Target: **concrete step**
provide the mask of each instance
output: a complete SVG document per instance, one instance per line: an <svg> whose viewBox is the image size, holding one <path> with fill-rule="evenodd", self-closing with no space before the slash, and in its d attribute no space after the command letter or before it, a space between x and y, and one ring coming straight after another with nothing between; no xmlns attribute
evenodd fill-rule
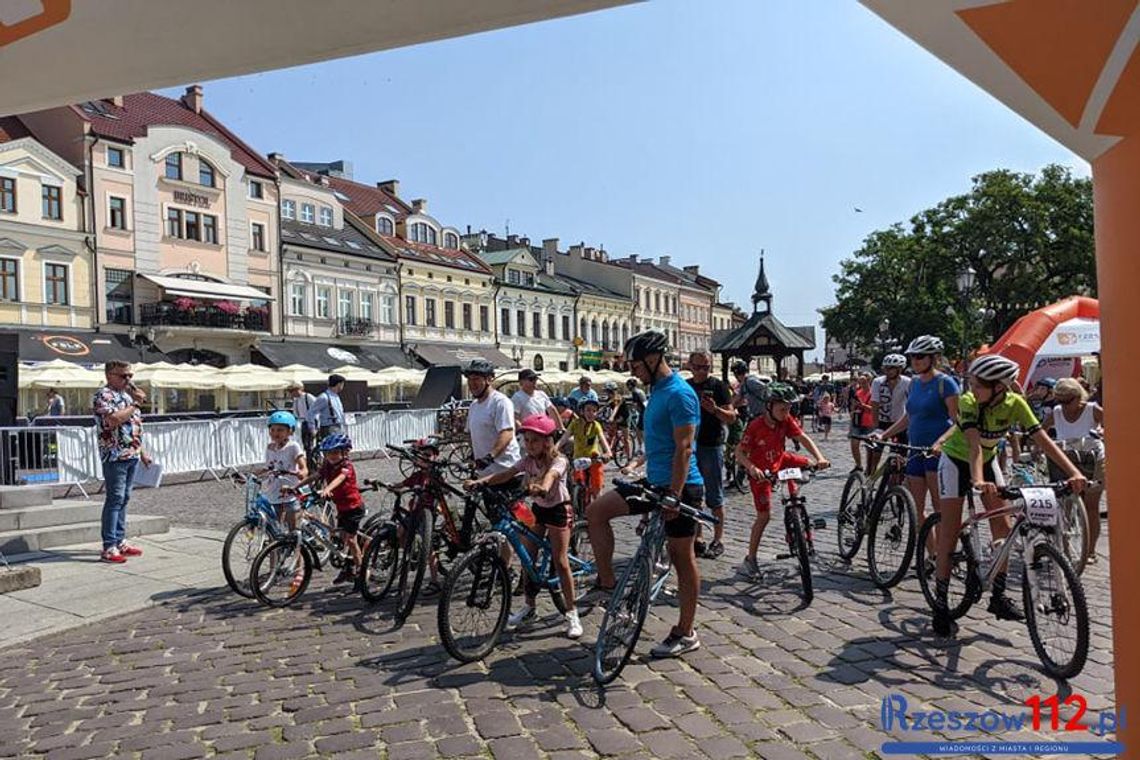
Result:
<svg viewBox="0 0 1140 760"><path fill-rule="evenodd" d="M14 509L35 506L46 506L52 504L52 487L48 485L35 486L31 485L23 486L0 486L0 510Z"/></svg>
<svg viewBox="0 0 1140 760"><path fill-rule="evenodd" d="M93 544L98 545L101 539L101 522L97 519L69 524L0 532L0 551L9 556L29 552L39 551L55 547L77 544ZM165 533L169 530L169 518L162 516L128 515L127 537Z"/></svg>
<svg viewBox="0 0 1140 760"><path fill-rule="evenodd" d="M6 509L0 510L0 533L95 521L101 520L102 506L100 502L77 500L60 500L48 505Z"/></svg>

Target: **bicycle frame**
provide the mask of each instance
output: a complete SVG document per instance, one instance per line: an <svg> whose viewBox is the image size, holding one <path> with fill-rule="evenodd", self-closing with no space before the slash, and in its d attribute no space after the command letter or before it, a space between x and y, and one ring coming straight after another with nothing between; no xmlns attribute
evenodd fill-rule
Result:
<svg viewBox="0 0 1140 760"><path fill-rule="evenodd" d="M985 590L990 589L1000 567L1005 567L1013 551L1015 543L1014 538L1018 536L1027 537L1030 544L1023 549L1030 549L1038 542L1044 540L1053 542L1057 533L1055 528L1029 523L1024 498L1020 497L1004 501L1000 507L977 513L974 501L973 490L968 493L967 501L969 516L963 520L958 532L958 538L966 534L969 540L974 540L973 528L984 521L1000 517L1015 516L1009 533L998 552L986 558L984 564L982 555L975 557L978 569L977 578ZM972 545L980 549L980 541ZM1064 554L1063 547L1057 547ZM983 565L988 564L983 571Z"/></svg>
<svg viewBox="0 0 1140 760"><path fill-rule="evenodd" d="M552 577L550 571L553 558L552 548L548 538L540 536L509 514L505 514L496 521L491 530L505 539L519 559L521 565L531 581L545 588L558 588L560 581L556 574ZM575 577L590 575L596 571L594 563L580 559L569 553L570 573ZM537 564L524 543L523 538L536 545Z"/></svg>

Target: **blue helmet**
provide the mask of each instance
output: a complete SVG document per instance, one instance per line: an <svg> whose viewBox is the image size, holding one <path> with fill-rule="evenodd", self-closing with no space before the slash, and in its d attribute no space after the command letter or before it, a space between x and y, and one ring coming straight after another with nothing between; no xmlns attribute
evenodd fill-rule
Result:
<svg viewBox="0 0 1140 760"><path fill-rule="evenodd" d="M320 442L320 450L323 452L338 450L346 450L352 448L352 443L350 439L346 434L340 433L335 433L327 436Z"/></svg>
<svg viewBox="0 0 1140 760"><path fill-rule="evenodd" d="M284 410L280 410L272 413L268 418L268 426L280 425L285 426L292 430L296 429L297 421L293 414Z"/></svg>

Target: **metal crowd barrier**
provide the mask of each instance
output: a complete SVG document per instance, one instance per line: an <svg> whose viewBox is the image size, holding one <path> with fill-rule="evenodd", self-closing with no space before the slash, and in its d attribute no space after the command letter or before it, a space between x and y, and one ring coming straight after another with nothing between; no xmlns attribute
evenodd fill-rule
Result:
<svg viewBox="0 0 1140 760"><path fill-rule="evenodd" d="M207 473L215 476L229 468L253 465L264 461L267 439L267 417L144 423L143 446L163 468L164 474ZM97 430L93 427L0 428L0 485L44 484L76 486L83 490L83 484L102 480L102 465L98 453ZM349 416L347 427L357 452L385 454L384 445L435 434L437 410L431 409L356 413Z"/></svg>

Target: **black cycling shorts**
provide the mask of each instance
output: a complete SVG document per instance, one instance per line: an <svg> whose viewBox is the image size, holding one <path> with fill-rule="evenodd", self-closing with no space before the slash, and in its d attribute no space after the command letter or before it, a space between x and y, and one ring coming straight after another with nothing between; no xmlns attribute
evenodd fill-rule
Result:
<svg viewBox="0 0 1140 760"><path fill-rule="evenodd" d="M354 535L358 530L360 525L364 518L366 513L364 507L358 507L353 509L337 513L337 528L350 535Z"/></svg>
<svg viewBox="0 0 1140 760"><path fill-rule="evenodd" d="M666 536L670 538L687 538L696 536L697 521L693 518L683 514L679 514L672 519L666 519L664 524ZM704 499L704 486L700 484L687 484L682 491L681 500L684 504L699 508ZM639 515L649 513L654 509L651 502L643 498L634 497L626 500L631 515Z"/></svg>
<svg viewBox="0 0 1140 760"><path fill-rule="evenodd" d="M573 506L570 501L557 505L548 507L532 504L531 509L537 524L555 528L567 528L573 526L574 516Z"/></svg>

